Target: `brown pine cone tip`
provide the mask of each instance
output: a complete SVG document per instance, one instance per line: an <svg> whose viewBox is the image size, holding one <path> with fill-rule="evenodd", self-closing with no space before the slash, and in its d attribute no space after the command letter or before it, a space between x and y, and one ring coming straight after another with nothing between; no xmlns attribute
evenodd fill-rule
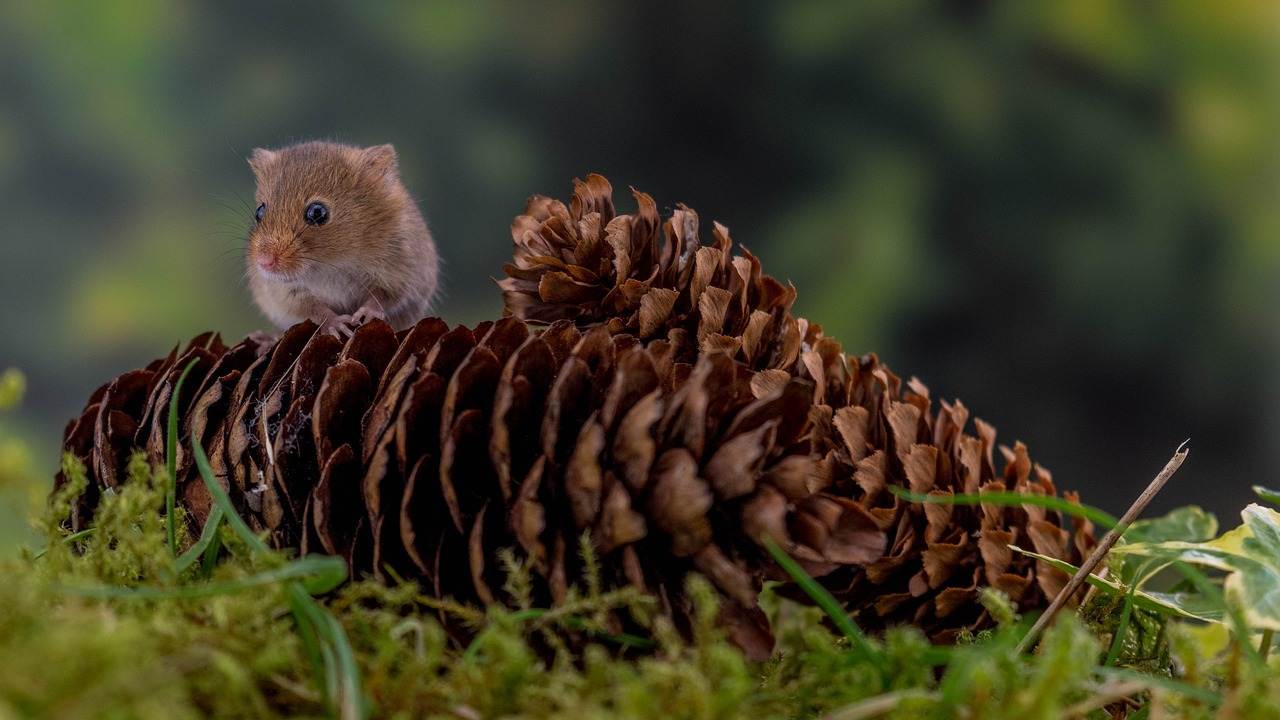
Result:
<svg viewBox="0 0 1280 720"><path fill-rule="evenodd" d="M654 200L647 194L632 190L639 208L633 215L616 215L609 181L594 173L584 182L577 179L570 205L542 196L533 196L513 223L514 259L503 268L509 277L501 282L506 314L537 324L566 319L581 325L604 324L613 332L626 332L645 341L664 336L688 353L720 351L733 355L751 369L788 368L796 361L803 337L802 327L789 312L796 299L796 289L762 273L760 261L743 247L737 255L727 227L715 222L713 246L700 245L698 215L681 204L665 222L660 222Z"/></svg>
<svg viewBox="0 0 1280 720"><path fill-rule="evenodd" d="M229 349L212 333L100 388L64 434L65 449L85 461L92 481L72 514L75 529L87 526L101 488L118 486L130 448L142 448L153 463L162 464L169 398L178 374L193 358L197 364L182 389L178 474L179 500L201 526L212 502L184 447L201 442L220 481L252 528L267 532L272 545L343 556L355 572L418 578L428 593L471 603L509 602L496 551L513 547L531 568L536 603L561 603L584 570L575 549L584 531L597 547L605 585L651 592L679 625L688 624L683 578L692 570L704 574L724 597L721 617L731 636L754 658L768 655L773 637L756 600L764 580L788 580L760 544L768 536L787 550L870 630L910 622L941 643L991 622L977 599L980 588L994 585L1025 610L1043 607L1067 582L1062 572L1008 549L1014 543L1078 564L1093 544L1092 527L1083 522L1069 534L1059 513L1038 507L960 506L908 503L887 490L891 485L938 495L1009 490L1029 494L1056 494L1049 472L1031 462L1025 446L999 447L1003 468L995 471L995 429L978 419L967 435L968 410L960 403L935 402L919 381L904 383L874 356L848 357L836 341L790 312L796 291L766 276L749 253L734 257L727 230L717 224L715 247L699 246L694 211L681 206L659 233L655 204L640 192L636 215L615 215L607 181L596 174L577 184L571 205L536 196L513 226L517 259L503 285L509 317L468 329L428 317L400 334L378 321L360 327L346 343L299 323L271 344L248 339Z"/></svg>

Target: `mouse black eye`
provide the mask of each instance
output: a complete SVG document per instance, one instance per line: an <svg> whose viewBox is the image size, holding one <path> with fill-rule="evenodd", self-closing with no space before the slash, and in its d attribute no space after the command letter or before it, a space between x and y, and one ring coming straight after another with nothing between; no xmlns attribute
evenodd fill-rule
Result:
<svg viewBox="0 0 1280 720"><path fill-rule="evenodd" d="M320 202L313 202L307 206L304 212L304 218L307 223L313 225L320 225L325 223L328 219L329 215L329 211L326 205Z"/></svg>
<svg viewBox="0 0 1280 720"><path fill-rule="evenodd" d="M261 222L264 217L266 208L265 203L261 203L257 208L255 212L255 218L257 222Z"/></svg>

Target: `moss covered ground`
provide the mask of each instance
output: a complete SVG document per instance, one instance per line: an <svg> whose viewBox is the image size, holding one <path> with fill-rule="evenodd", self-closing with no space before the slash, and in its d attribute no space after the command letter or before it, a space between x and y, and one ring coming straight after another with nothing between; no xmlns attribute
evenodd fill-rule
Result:
<svg viewBox="0 0 1280 720"><path fill-rule="evenodd" d="M188 536L178 521L171 546L166 509L167 473L134 458L128 482L103 498L92 531L72 535L63 529L71 498L85 482L75 460L63 461L72 482L33 513L36 540L0 567L0 718L376 717L395 718L905 718L1263 718L1280 716L1280 663L1269 657L1271 636L1257 612L1234 613L1246 626L1220 622L1207 609L1194 610L1187 591L1156 596L1096 588L1079 611L1062 613L1032 653L1016 649L1029 625L995 592L982 598L999 626L949 648L934 647L909 626L871 639L816 607L781 600L766 588L766 604L778 630L778 650L768 663L747 662L715 626L716 594L696 577L690 587L698 615L691 636L678 633L638 595L577 588L572 602L558 609L453 607L422 596L412 583L386 586L367 579L345 582L340 560L294 557L270 550L232 521L199 538ZM643 636L613 636L604 629L603 613L624 607L647 628ZM1231 583L1218 578L1203 590L1223 604L1219 618L1231 616ZM514 557L505 557L510 592L519 598L524 572ZM450 635L439 620L443 613L464 620L472 632Z"/></svg>

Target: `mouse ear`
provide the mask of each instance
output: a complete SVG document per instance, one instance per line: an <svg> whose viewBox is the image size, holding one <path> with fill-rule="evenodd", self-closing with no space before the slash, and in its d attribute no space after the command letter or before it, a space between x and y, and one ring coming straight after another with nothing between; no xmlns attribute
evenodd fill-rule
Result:
<svg viewBox="0 0 1280 720"><path fill-rule="evenodd" d="M384 144L365 148L361 152L361 161L366 168L383 175L395 175L398 170L397 154L393 145L389 144Z"/></svg>
<svg viewBox="0 0 1280 720"><path fill-rule="evenodd" d="M276 156L275 152L262 148L255 148L248 159L248 163L255 175L261 176L266 166L272 162Z"/></svg>

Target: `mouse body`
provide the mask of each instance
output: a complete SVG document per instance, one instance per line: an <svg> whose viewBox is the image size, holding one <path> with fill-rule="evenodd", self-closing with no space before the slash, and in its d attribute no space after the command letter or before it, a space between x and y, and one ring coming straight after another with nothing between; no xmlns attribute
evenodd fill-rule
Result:
<svg viewBox="0 0 1280 720"><path fill-rule="evenodd" d="M310 141L272 150L257 148L248 160L256 179L255 210L246 253L249 286L256 304L271 321L281 328L309 319L334 335L349 335L357 325L378 317L399 330L411 325L428 312L439 285L439 260L435 243L418 206L400 179L396 152L391 145L360 147L321 141Z"/></svg>

